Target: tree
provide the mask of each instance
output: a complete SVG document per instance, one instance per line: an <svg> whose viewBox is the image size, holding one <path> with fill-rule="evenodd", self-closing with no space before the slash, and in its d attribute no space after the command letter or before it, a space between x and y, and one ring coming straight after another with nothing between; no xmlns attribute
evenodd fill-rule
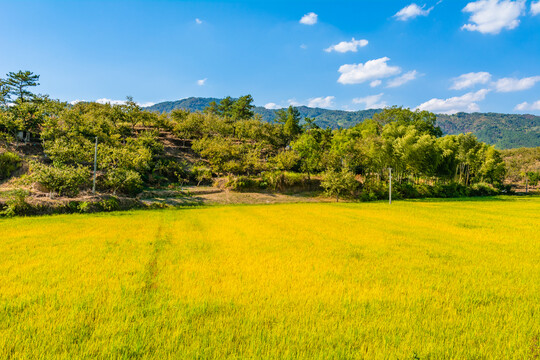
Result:
<svg viewBox="0 0 540 360"><path fill-rule="evenodd" d="M5 107L7 107L7 103L8 104L10 99L9 96L10 89L4 79L0 79L0 106Z"/></svg>
<svg viewBox="0 0 540 360"><path fill-rule="evenodd" d="M34 94L27 90L28 87L33 87L39 85L38 81L40 76L35 74L30 71L20 71L16 73L9 72L5 81L5 83L9 89L9 95L13 95L17 97L17 101L24 102L29 98L33 98Z"/></svg>
<svg viewBox="0 0 540 360"><path fill-rule="evenodd" d="M299 155L302 170L308 174L308 178L310 178L310 174L317 172L321 166L322 154L320 144L312 133L304 133L295 141L291 145L292 149Z"/></svg>
<svg viewBox="0 0 540 360"><path fill-rule="evenodd" d="M231 106L231 110L230 110L232 117L236 120L245 120L249 119L254 116L254 112L251 110L254 108L252 96L248 94L239 98L235 100Z"/></svg>
<svg viewBox="0 0 540 360"><path fill-rule="evenodd" d="M352 194L358 186L358 182L356 181L355 176L351 171L344 167L341 171L330 170L324 173L322 183L321 181L321 186L325 189L327 194L331 196L336 195L336 202L340 201L339 200L339 196L343 194L348 192Z"/></svg>
<svg viewBox="0 0 540 360"><path fill-rule="evenodd" d="M283 134L287 143L293 140L301 133L300 120L300 113L296 107L289 106L287 110L281 109L276 112L276 122L282 125Z"/></svg>

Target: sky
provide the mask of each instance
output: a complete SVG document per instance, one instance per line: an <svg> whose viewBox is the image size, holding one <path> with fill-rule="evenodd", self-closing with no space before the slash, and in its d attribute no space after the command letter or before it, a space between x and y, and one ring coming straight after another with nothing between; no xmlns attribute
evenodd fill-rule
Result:
<svg viewBox="0 0 540 360"><path fill-rule="evenodd" d="M395 105L441 113L474 112L530 113L540 115L540 0L482 0L476 1L442 0L416 1L292 1L175 1L171 0L137 1L0 0L0 78L10 71L29 70L40 75L40 85L35 91L65 101L121 101L130 96L143 105L195 96L216 97L252 95L256 105L274 108L296 105L348 110L358 110Z"/></svg>

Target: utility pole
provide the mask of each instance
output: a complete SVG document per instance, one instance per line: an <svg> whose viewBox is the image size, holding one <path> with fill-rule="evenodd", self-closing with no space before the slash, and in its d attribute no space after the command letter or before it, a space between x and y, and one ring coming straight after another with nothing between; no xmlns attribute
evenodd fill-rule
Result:
<svg viewBox="0 0 540 360"><path fill-rule="evenodd" d="M389 204L393 203L392 202L392 168L388 168L389 172Z"/></svg>
<svg viewBox="0 0 540 360"><path fill-rule="evenodd" d="M95 144L94 169L93 180L93 184L92 193L95 194L96 182L97 163L97 150L98 142L98 138L96 135L95 140Z"/></svg>

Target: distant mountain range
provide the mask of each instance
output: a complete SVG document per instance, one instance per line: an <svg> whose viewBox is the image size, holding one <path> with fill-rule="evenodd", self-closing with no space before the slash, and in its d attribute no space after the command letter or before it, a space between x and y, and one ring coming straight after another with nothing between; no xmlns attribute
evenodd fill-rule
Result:
<svg viewBox="0 0 540 360"><path fill-rule="evenodd" d="M459 113L452 115L437 114L437 123L445 134L456 134L470 132L474 133L480 140L493 145L500 149L523 147L535 147L540 146L540 116L511 114L489 113ZM382 111L382 109L352 111L334 110L297 106L298 110L303 117L315 118L315 122L321 127L344 128L350 127L370 118L376 113ZM146 108L147 110L161 112L168 112L179 108L191 111L203 111L212 100L218 102L222 99L210 98L190 97L182 100L162 102ZM253 111L261 116L266 121L274 121L276 110L257 107Z"/></svg>

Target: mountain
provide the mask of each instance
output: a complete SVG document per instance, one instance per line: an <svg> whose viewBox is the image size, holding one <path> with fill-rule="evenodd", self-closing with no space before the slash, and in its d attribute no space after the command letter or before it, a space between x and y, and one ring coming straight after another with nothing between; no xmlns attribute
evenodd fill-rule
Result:
<svg viewBox="0 0 540 360"><path fill-rule="evenodd" d="M479 140L494 145L500 149L506 149L522 147L535 147L540 146L540 116L530 115L491 113L458 113L453 115L437 114L437 123L445 134L455 134L471 132L477 136ZM371 117L382 109L350 111L322 109L299 106L298 110L303 117L315 118L317 124L322 127L339 128L345 128L353 126ZM164 102L144 108L151 111L168 112L180 108L191 111L202 111L212 101L220 102L218 98L205 98L192 97L181 100ZM273 121L276 110L257 107L253 110L266 121Z"/></svg>

